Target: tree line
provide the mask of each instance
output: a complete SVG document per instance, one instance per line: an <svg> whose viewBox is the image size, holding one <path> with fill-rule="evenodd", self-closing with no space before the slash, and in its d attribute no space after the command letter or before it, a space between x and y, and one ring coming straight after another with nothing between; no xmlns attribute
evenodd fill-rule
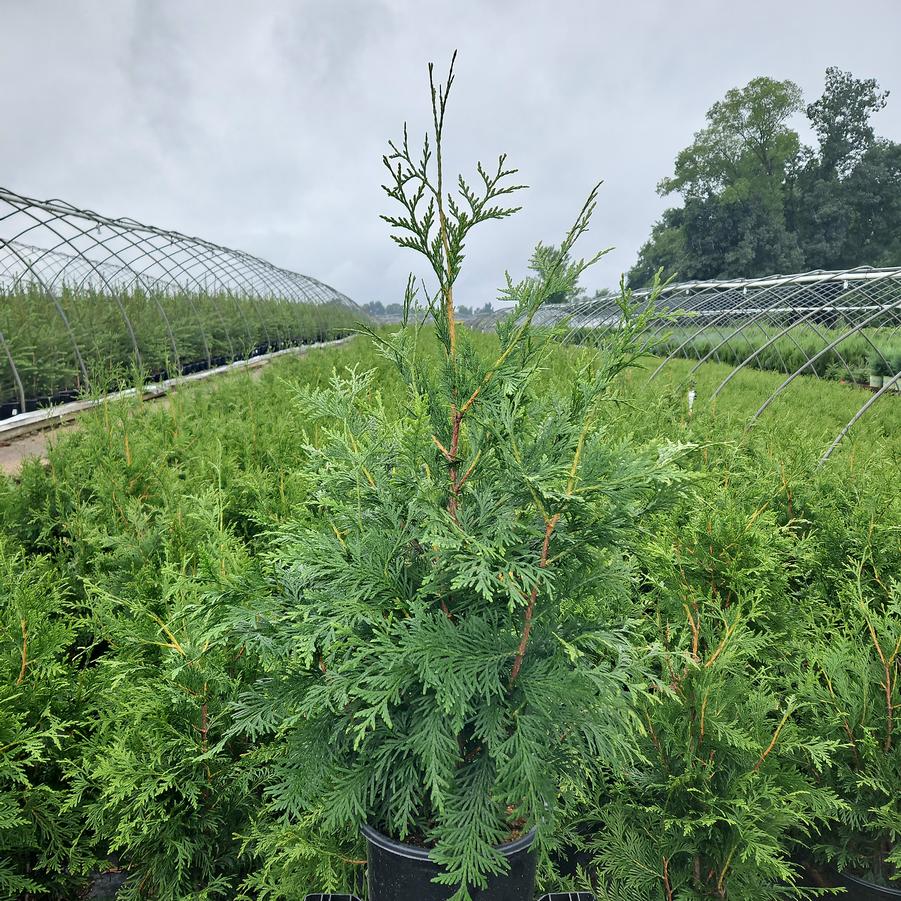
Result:
<svg viewBox="0 0 901 901"><path fill-rule="evenodd" d="M399 320L403 317L404 308L402 303L393 303L385 304L380 301L372 301L362 305L363 309L371 315L379 319ZM461 319L469 319L492 313L493 309L491 302L486 302L482 307L462 305L457 306L456 311L457 317Z"/></svg>
<svg viewBox="0 0 901 901"><path fill-rule="evenodd" d="M901 144L876 135L870 118L885 107L888 95L874 79L860 79L833 66L827 69L822 97L805 106L801 89L792 81L757 76L744 87L732 89L706 112L707 124L676 157L673 174L657 184L660 196L681 195L682 205L666 208L627 276L630 287L648 285L658 268L681 281L730 277L750 277L819 269L901 265ZM805 146L789 121L803 110L817 139L817 147Z"/></svg>

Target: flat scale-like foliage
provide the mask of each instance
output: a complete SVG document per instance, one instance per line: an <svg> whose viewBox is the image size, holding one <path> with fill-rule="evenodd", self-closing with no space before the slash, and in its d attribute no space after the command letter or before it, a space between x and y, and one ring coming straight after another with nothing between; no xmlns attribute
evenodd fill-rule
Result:
<svg viewBox="0 0 901 901"><path fill-rule="evenodd" d="M70 792L68 771L77 753L83 727L82 717L84 700L81 696L78 674L69 657L75 638L75 624L57 571L46 557L28 559L0 537L0 896L7 898L75 890L73 877L88 867L92 857L81 839L81 818L64 808Z"/></svg>
<svg viewBox="0 0 901 901"><path fill-rule="evenodd" d="M623 298L623 325L595 355L572 364L567 397L547 397L536 386L557 337L533 327L534 316L548 298L570 290L591 260L566 263L577 239L586 231L595 203L594 190L558 250L539 246L531 261L533 275L516 284L508 277L503 294L515 307L499 327L497 352L484 353L455 320L453 295L467 235L475 225L515 212L501 204L513 190L503 156L495 168L477 167L477 190L460 177L456 196L444 194L441 154L444 118L448 86L433 89L434 135L414 160L405 135L384 160L392 179L385 190L403 211L387 218L397 243L426 255L438 286L435 295L425 294L433 329L416 320L413 282L408 286L405 321L396 333L370 333L402 379L406 393L401 412L387 412L373 374L353 369L334 376L328 387L300 390L297 400L319 439L308 448L317 520L285 531L275 560L284 572L268 625L284 652L260 690L267 703L249 697L237 714L247 730L280 730L291 748L290 775L269 789L285 811L321 806L325 823L337 830L369 822L395 838L427 845L459 900L506 866L496 846L533 827L544 842L554 832L560 783L624 765L636 756L634 698L644 690L628 615L604 622L579 612L594 598L629 593L629 573L622 561L638 522L686 479L676 463L680 447L639 447L609 439L603 427L615 378L639 356L638 338L653 312L636 313Z"/></svg>
<svg viewBox="0 0 901 901"><path fill-rule="evenodd" d="M830 737L839 750L820 766L819 778L842 798L844 804L839 816L822 831L814 848L817 857L834 863L840 870L855 873L872 882L897 889L901 884L901 746L897 711L901 710L901 584L897 580L883 581L876 563L870 554L848 567L850 577L839 600L838 615L825 624L820 640L802 642L799 660L800 684L812 700L808 731Z"/></svg>

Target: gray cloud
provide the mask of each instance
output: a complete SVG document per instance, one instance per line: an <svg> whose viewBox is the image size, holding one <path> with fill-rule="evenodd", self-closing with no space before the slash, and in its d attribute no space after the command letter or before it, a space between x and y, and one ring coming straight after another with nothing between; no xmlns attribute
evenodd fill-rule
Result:
<svg viewBox="0 0 901 901"><path fill-rule="evenodd" d="M449 117L448 158L465 169L504 150L530 187L522 198L525 210L507 224L488 224L473 239L458 297L476 305L495 298L505 268L520 274L536 240L557 241L595 180L606 180L591 238L595 246L617 246L585 280L590 288L615 284L666 204L653 190L715 99L758 74L795 79L811 100L819 93L828 64L876 78L896 94L876 120L877 132L901 140L901 8L896 0L859 0L851 10L843 0L764 0L742 7L712 0L637 0L633 3L460 0L452 4L409 0L272 0L252 6L240 0L56 0L0 0L6 47L0 60L0 114L5 127L0 149L0 184L38 197L59 197L115 215L127 215L245 249L330 282L358 300L397 300L408 269L423 270L415 258L394 248L378 215L388 209L379 187L384 146L408 118L413 135L425 130L428 111L426 62L434 59L441 69L459 47L458 80Z"/></svg>

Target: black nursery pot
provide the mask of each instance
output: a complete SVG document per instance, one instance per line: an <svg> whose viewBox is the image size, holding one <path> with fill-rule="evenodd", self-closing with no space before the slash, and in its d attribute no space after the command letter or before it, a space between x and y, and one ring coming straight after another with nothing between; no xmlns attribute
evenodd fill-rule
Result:
<svg viewBox="0 0 901 901"><path fill-rule="evenodd" d="M846 874L841 874L839 878L843 886L847 888L847 892L843 897L850 901L901 901L901 889L892 888L873 884L863 879Z"/></svg>
<svg viewBox="0 0 901 901"><path fill-rule="evenodd" d="M369 901L447 901L454 892L454 887L432 883L432 879L440 872L440 866L431 860L427 849L393 841L369 826L363 825L362 832L367 841ZM534 898L536 866L536 856L532 848L535 834L533 830L520 839L497 848L509 861L509 871L505 874L490 877L487 888L472 892L473 901L530 901Z"/></svg>

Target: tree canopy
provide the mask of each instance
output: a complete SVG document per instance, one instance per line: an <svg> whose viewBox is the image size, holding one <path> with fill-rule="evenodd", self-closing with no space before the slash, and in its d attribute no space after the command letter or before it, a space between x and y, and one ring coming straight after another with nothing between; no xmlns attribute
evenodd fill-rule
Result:
<svg viewBox="0 0 901 901"><path fill-rule="evenodd" d="M885 107L888 95L874 79L859 79L834 67L827 69L823 96L805 107L801 90L794 82L755 77L743 88L732 89L706 112L707 124L676 157L673 174L658 183L660 195L681 194L683 205L667 209L654 226L627 278L633 288L648 284L658 269L681 280L756 276L809 269L833 269L868 264L878 266L901 264L901 144L877 137L869 118ZM816 148L804 146L790 120L804 111L819 142Z"/></svg>
<svg viewBox="0 0 901 901"><path fill-rule="evenodd" d="M694 198L722 192L744 197L752 187L760 188L770 180L783 174L786 164L795 157L799 149L798 134L786 126L786 119L802 108L802 95L799 87L791 81L778 81L765 77L757 77L744 88L729 90L724 99L714 104L707 113L708 126L694 135L694 141L677 155L674 177L662 179L658 186L658 192L665 195L675 192Z"/></svg>

